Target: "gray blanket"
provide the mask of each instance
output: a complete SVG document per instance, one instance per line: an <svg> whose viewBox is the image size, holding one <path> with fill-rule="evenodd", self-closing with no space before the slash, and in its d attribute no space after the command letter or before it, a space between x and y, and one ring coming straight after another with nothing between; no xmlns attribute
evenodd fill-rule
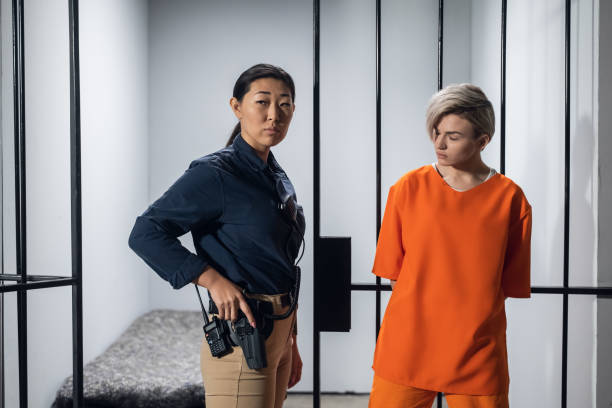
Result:
<svg viewBox="0 0 612 408"><path fill-rule="evenodd" d="M84 367L84 393L85 407L152 407L161 408L168 407L177 408L204 407L204 392L199 365L199 352L203 334L202 328L203 320L200 312L194 312L163 310L154 310L138 318L107 350ZM58 408L72 407L72 377L68 377L58 391L53 407Z"/></svg>

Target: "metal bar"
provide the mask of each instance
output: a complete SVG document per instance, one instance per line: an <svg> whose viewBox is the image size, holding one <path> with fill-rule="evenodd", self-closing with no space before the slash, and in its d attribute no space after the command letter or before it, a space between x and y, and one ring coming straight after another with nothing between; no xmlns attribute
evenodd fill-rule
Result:
<svg viewBox="0 0 612 408"><path fill-rule="evenodd" d="M381 203L382 199L381 194L381 149L382 151L381 122L382 117L381 108L381 0L376 0L376 240L378 241L381 225L381 216L382 212ZM376 340L380 331L381 317L381 292L380 288L381 282L381 278L376 276L376 288L375 335Z"/></svg>
<svg viewBox="0 0 612 408"><path fill-rule="evenodd" d="M5 377L4 348L5 350L4 341L4 293L0 293L0 408L5 408ZM0 288L4 286L4 282L0 282Z"/></svg>
<svg viewBox="0 0 612 408"><path fill-rule="evenodd" d="M375 293L375 299L376 303L375 316L376 321L375 324L375 334L377 339L379 334L382 317L381 296L382 286L381 282L381 278L377 276L375 286L376 286Z"/></svg>
<svg viewBox="0 0 612 408"><path fill-rule="evenodd" d="M443 85L443 24L444 4L444 0L439 0L438 9L439 7L438 20L438 90L442 89Z"/></svg>
<svg viewBox="0 0 612 408"><path fill-rule="evenodd" d="M441 90L443 86L443 27L444 5L444 0L439 0L438 7L438 85L437 83L438 90ZM442 408L442 400L441 395L442 394L438 393L436 398L437 402L436 404L437 408Z"/></svg>
<svg viewBox="0 0 612 408"><path fill-rule="evenodd" d="M507 0L502 0L501 15L501 78L500 82L501 84L500 119L500 173L505 175L506 167L506 156L505 152L506 144L506 49L507 19Z"/></svg>
<svg viewBox="0 0 612 408"><path fill-rule="evenodd" d="M352 285L351 283L351 290L354 291L376 291L378 287L376 284L357 284L353 283ZM390 291L392 287L388 284L381 284L380 286L380 290L386 291Z"/></svg>
<svg viewBox="0 0 612 408"><path fill-rule="evenodd" d="M5 377L4 348L5 350L4 341L4 293L0 291L0 408L5 408ZM0 281L0 288L5 286L3 281ZM3 261L2 264L3 267Z"/></svg>
<svg viewBox="0 0 612 408"><path fill-rule="evenodd" d="M321 395L343 396L367 396L371 393L367 392L354 392L350 391L344 392L334 392L324 391L326 392L321 392ZM306 391L287 391L288 396L289 395L310 395L313 393Z"/></svg>
<svg viewBox="0 0 612 408"><path fill-rule="evenodd" d="M4 352L5 348L4 335L4 293L0 293L0 408L5 408L5 365ZM0 273L4 273L4 245L3 234L2 232L4 227L3 220L4 197L3 193L4 189L3 156L3 143L0 143ZM5 286L4 281L0 281L0 287ZM2 122L2 114L0 111L0 122ZM2 60L2 56L0 54L0 64ZM0 85L0 91L2 88L1 83ZM0 130L0 137L2 133Z"/></svg>
<svg viewBox="0 0 612 408"><path fill-rule="evenodd" d="M319 82L320 60L320 0L313 0L313 219L313 233L314 245L313 258L317 260L317 242L320 238L320 108L319 101L320 93ZM320 408L320 335L318 323L316 318L317 314L317 301L314 302L313 338L313 408ZM314 288L313 298L316 299L316 284Z"/></svg>
<svg viewBox="0 0 612 408"><path fill-rule="evenodd" d="M24 78L24 29L23 0L12 0L13 53L14 123L15 181L15 206L16 228L16 261L17 273L21 275L22 281L26 280L27 273L26 218L25 157L25 106L24 99L25 95ZM23 288L19 288L17 295L18 345L19 387L19 403L21 408L27 408L28 404L27 363L27 293Z"/></svg>
<svg viewBox="0 0 612 408"><path fill-rule="evenodd" d="M536 287L531 287L531 292L535 294L557 294L580 295L612 296L612 287L542 287L538 286ZM351 290L358 291L376 291L376 285L372 284L351 284ZM387 284L381 284L381 290L386 291L391 291L391 286Z"/></svg>
<svg viewBox="0 0 612 408"><path fill-rule="evenodd" d="M70 89L70 125L71 181L71 212L72 276L75 282L72 288L72 329L73 361L73 407L78 408L83 407L83 325L82 282L82 214L81 191L81 128L80 105L80 77L79 44L79 15L78 0L69 0Z"/></svg>
<svg viewBox="0 0 612 408"><path fill-rule="evenodd" d="M531 290L532 293L541 294L554 294L577 295L589 295L608 296L612 295L612 287L532 287Z"/></svg>
<svg viewBox="0 0 612 408"><path fill-rule="evenodd" d="M39 275L27 275L26 280L27 282L42 281L53 279L57 279L66 278L65 276L40 275ZM17 281L21 282L22 278L21 275L11 274L0 274L0 281Z"/></svg>
<svg viewBox="0 0 612 408"><path fill-rule="evenodd" d="M2 293L13 292L18 292L30 290L49 288L74 285L78 283L78 279L71 277L61 278L61 279L23 283L19 283L10 285L0 286L0 290Z"/></svg>
<svg viewBox="0 0 612 408"><path fill-rule="evenodd" d="M563 287L569 287L569 245L570 211L570 79L570 54L571 50L570 46L571 36L571 0L566 0L565 5L565 98L564 102L565 106L565 157L564 214L564 246L563 269ZM563 299L563 323L562 346L562 393L561 404L562 408L567 408L567 383L568 337L568 312L569 304L568 294L564 292Z"/></svg>

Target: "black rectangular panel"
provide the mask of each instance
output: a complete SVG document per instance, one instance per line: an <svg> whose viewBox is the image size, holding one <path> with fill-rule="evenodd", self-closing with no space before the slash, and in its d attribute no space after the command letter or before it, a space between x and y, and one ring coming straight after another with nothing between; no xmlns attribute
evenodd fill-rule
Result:
<svg viewBox="0 0 612 408"><path fill-rule="evenodd" d="M314 306L315 313L314 320L315 330L322 332L350 332L351 320L351 237L322 237L316 240L316 256L314 260Z"/></svg>

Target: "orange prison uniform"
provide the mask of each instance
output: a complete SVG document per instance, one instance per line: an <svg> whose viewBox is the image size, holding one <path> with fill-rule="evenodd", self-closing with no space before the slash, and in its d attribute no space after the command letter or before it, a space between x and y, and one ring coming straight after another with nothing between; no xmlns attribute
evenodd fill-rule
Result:
<svg viewBox="0 0 612 408"><path fill-rule="evenodd" d="M468 191L460 192L450 188L432 166L428 165L407 173L390 189L376 251L373 272L380 277L397 280L385 313L377 343L373 366L376 376L395 384L452 394L481 395L497 395L507 393L509 384L506 344L506 320L504 304L505 297L530 297L530 256L531 208L521 189L508 178L498 174Z"/></svg>
<svg viewBox="0 0 612 408"><path fill-rule="evenodd" d="M400 385L387 381L375 375L374 378L368 408L432 408L432 404L437 394L437 392ZM505 393L496 395L475 395L453 394L445 394L446 401L448 404L449 408L509 408L508 395Z"/></svg>

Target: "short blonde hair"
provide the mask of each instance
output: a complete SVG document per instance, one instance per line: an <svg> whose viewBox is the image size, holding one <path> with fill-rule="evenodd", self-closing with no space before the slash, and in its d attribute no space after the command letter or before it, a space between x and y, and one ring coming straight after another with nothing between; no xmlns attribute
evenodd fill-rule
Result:
<svg viewBox="0 0 612 408"><path fill-rule="evenodd" d="M480 88L471 84L466 83L462 84L453 84L444 88L432 96L429 102L426 115L426 126L429 136L433 139L435 129L443 117L449 114L455 114L467 120L472 124L474 131L474 135L477 137L483 134L487 134L491 140L495 131L495 114L491 103Z"/></svg>

